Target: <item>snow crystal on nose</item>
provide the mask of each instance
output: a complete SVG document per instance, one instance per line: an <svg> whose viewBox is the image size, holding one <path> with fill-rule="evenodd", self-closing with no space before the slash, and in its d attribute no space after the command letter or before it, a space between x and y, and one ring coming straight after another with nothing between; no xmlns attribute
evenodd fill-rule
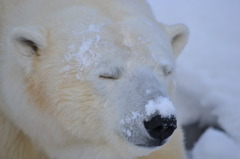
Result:
<svg viewBox="0 0 240 159"><path fill-rule="evenodd" d="M139 120L141 124L142 122L142 118L145 116L139 112L130 112L130 114L123 119L122 118L119 122L122 128L121 127L121 131L125 137L129 138L135 133L133 132L137 132L136 127L138 123L139 125Z"/></svg>
<svg viewBox="0 0 240 159"><path fill-rule="evenodd" d="M145 106L145 110L147 115L150 116L155 113L157 112L164 117L168 117L172 115L175 115L175 110L176 112L174 105L173 107L173 103L168 99L170 98L162 97L158 97L157 99L148 101L148 102Z"/></svg>
<svg viewBox="0 0 240 159"><path fill-rule="evenodd" d="M131 112L131 114L124 119L122 119L120 120L120 124L130 124L136 121L137 120L139 120L137 119L142 117L142 115L138 112Z"/></svg>
<svg viewBox="0 0 240 159"><path fill-rule="evenodd" d="M124 133L127 137L131 137L132 133L130 129L122 129L122 133Z"/></svg>

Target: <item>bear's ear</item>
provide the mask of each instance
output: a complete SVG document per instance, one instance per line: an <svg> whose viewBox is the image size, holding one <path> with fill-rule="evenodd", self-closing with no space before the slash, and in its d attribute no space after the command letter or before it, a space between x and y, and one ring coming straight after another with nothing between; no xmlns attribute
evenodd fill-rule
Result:
<svg viewBox="0 0 240 159"><path fill-rule="evenodd" d="M42 33L41 33L39 29L32 27L17 27L19 28L14 28L11 33L10 39L12 44L13 44L14 50L14 51L17 55L18 56L22 56L22 58L27 59L31 58L34 56L40 56L40 50L46 46L44 37Z"/></svg>
<svg viewBox="0 0 240 159"><path fill-rule="evenodd" d="M165 28L169 36L171 41L170 40L172 48L175 58L176 57L177 57L183 49L186 44L188 39L188 35L189 33L188 29L185 25L181 24L175 24L177 25L167 26L165 24Z"/></svg>
<svg viewBox="0 0 240 159"><path fill-rule="evenodd" d="M27 73L31 72L32 66L34 59L41 55L42 50L46 47L46 39L43 37L46 37L44 33L45 33L44 29L38 29L34 27L18 27L11 30L10 33L8 41L8 46L13 56L20 65L25 71Z"/></svg>

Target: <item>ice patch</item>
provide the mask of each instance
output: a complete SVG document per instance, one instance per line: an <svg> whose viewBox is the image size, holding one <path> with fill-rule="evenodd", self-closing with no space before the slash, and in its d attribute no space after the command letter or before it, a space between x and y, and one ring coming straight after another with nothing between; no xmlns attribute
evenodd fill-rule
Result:
<svg viewBox="0 0 240 159"><path fill-rule="evenodd" d="M147 115L150 116L155 113L157 112L164 117L168 117L172 115L175 115L175 110L176 112L175 108L172 103L169 99L170 98L163 97L159 97L155 100L152 100L148 101L148 102L145 106L145 110Z"/></svg>
<svg viewBox="0 0 240 159"><path fill-rule="evenodd" d="M64 77L67 77L70 73L78 73L74 75L77 79L81 79L81 72L84 72L85 69L91 66L96 66L98 62L99 55L94 52L100 45L103 46L107 44L107 42L103 41L100 35L99 35L101 31L103 26L107 25L107 23L103 23L99 24L91 24L83 31L76 30L72 31L72 37L73 37L68 47L67 46L67 51L65 55L64 56L64 60L63 60L66 65L60 71L60 73L65 73Z"/></svg>
<svg viewBox="0 0 240 159"><path fill-rule="evenodd" d="M90 66L95 61L97 56L93 51L91 48L93 45L93 43L95 48L96 48L96 42L95 45L93 39L87 39L87 40L83 42L81 46L79 47L77 52L75 53L73 53L73 50L75 50L75 46L71 45L68 47L69 51L69 53L64 56L65 60L65 62L69 63L73 61L75 61L78 67L81 71L85 68ZM66 67L69 68L70 68L70 66L66 66L65 69L66 71Z"/></svg>
<svg viewBox="0 0 240 159"><path fill-rule="evenodd" d="M99 46L99 43L101 39L102 38L98 35L94 35L96 36L93 38L89 38L84 41L78 47L77 43L73 43L69 45L67 49L67 53L64 56L64 61L67 65L61 70L60 69L60 73L65 73L65 77L66 76L72 71L76 72L77 71L76 77L77 79L81 79L81 75L80 73L82 72L88 67L97 65L97 60L99 57L94 51L95 48L96 50Z"/></svg>

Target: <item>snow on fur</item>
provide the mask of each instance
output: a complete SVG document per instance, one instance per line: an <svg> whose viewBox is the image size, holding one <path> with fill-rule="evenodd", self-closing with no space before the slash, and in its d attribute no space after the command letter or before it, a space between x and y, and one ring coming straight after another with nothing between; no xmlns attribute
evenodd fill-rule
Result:
<svg viewBox="0 0 240 159"><path fill-rule="evenodd" d="M175 108L172 103L169 99L170 98L162 97L158 97L157 99L148 101L148 102L145 106L145 110L147 115L150 116L155 113L158 112L164 117L168 117L172 115L175 115L175 110L176 112Z"/></svg>
<svg viewBox="0 0 240 159"><path fill-rule="evenodd" d="M67 52L64 57L64 61L67 65L59 72L61 73L65 73L65 77L69 72L70 71L77 70L78 74L76 76L77 79L81 79L81 72L82 72L88 67L97 65L97 59L100 57L95 53L94 49L96 49L99 47L99 43L101 39L101 36L96 33L102 32L101 31L101 27L105 25L103 24L98 25L90 24L86 30L82 31L72 31L73 36L75 40L75 41L70 44L67 49ZM80 37L85 37L83 36L87 35L93 33L97 34L96 35L92 38L88 38L80 42L78 41L81 41Z"/></svg>

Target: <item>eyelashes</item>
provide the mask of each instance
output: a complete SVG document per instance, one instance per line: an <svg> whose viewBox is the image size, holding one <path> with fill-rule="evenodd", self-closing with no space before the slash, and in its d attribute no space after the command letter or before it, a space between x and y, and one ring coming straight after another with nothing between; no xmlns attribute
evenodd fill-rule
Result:
<svg viewBox="0 0 240 159"><path fill-rule="evenodd" d="M116 80L120 78L122 73L122 72L119 68L115 68L110 71L105 71L101 73L100 72L99 78L104 79L112 80Z"/></svg>

